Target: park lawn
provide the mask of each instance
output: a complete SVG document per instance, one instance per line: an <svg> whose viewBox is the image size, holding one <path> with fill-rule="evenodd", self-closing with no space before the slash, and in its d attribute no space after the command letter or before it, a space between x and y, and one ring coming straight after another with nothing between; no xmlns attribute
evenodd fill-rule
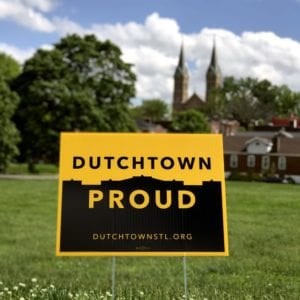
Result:
<svg viewBox="0 0 300 300"><path fill-rule="evenodd" d="M226 184L230 257L187 257L188 290L190 299L300 299L300 185L294 185L236 182L230 182ZM0 299L70 299L111 299L111 257L56 257L55 252L57 197L57 181L11 180L0 180ZM116 262L116 299L184 299L182 257L117 257Z"/></svg>
<svg viewBox="0 0 300 300"><path fill-rule="evenodd" d="M28 164L26 163L10 163L6 172L8 174L16 174L20 175L21 174L31 174L28 170ZM38 174L57 174L58 172L58 166L54 164L38 163L35 167L37 175Z"/></svg>

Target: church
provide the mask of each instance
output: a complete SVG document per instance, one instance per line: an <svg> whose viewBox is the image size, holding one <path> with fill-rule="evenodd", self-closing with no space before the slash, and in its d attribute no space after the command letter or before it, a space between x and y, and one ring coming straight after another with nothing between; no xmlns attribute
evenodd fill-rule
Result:
<svg viewBox="0 0 300 300"><path fill-rule="evenodd" d="M173 113L174 113L190 109L202 110L209 101L213 101L213 90L222 86L222 77L220 68L217 60L216 45L214 40L213 47L211 56L211 60L206 73L206 98L205 100L195 93L190 96L188 91L189 87L189 74L188 69L186 65L184 53L184 48L182 44L179 56L179 60L174 76L174 82L173 105Z"/></svg>

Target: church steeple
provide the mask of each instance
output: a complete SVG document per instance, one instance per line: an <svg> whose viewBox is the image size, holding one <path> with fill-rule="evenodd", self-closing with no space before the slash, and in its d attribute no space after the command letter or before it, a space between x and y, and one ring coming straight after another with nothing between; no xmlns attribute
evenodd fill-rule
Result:
<svg viewBox="0 0 300 300"><path fill-rule="evenodd" d="M222 77L220 68L218 64L217 58L216 47L216 43L214 38L210 64L207 70L206 77L206 101L208 101L212 100L213 96L212 95L213 90L221 86L222 84Z"/></svg>
<svg viewBox="0 0 300 300"><path fill-rule="evenodd" d="M185 62L184 49L183 43L182 43L180 51L178 64L174 75L174 84L173 105L173 112L180 111L183 102L184 103L188 98L188 86L189 76L187 67Z"/></svg>
<svg viewBox="0 0 300 300"><path fill-rule="evenodd" d="M184 52L184 47L183 43L182 43L180 51L179 60L178 65L175 72L175 76L181 75L188 76L188 70L186 66Z"/></svg>

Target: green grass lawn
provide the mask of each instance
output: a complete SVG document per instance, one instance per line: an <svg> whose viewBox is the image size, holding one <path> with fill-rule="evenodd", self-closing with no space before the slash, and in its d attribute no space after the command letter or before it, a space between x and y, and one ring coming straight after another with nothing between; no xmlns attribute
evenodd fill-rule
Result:
<svg viewBox="0 0 300 300"><path fill-rule="evenodd" d="M300 299L300 186L257 183L229 182L227 186L227 197L230 257L187 257L188 290L190 299ZM55 257L56 212L57 208L57 181L32 181L0 180L0 299L94 299L110 299L111 281L111 258L91 257ZM116 262L116 299L184 299L182 257L117 257Z"/></svg>
<svg viewBox="0 0 300 300"><path fill-rule="evenodd" d="M28 165L25 163L11 163L6 171L7 174L19 174L17 175L24 174L30 174L28 170ZM39 174L57 174L58 172L58 166L53 164L39 163L40 164L36 164L35 169L36 167L36 173Z"/></svg>

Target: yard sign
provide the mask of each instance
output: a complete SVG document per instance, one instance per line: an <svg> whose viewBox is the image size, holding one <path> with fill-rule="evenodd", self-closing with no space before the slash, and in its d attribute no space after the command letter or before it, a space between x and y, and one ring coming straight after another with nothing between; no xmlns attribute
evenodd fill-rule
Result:
<svg viewBox="0 0 300 300"><path fill-rule="evenodd" d="M209 256L228 256L228 245L222 136L215 134L178 134L62 133L61 135L58 213L57 222L57 255L116 256L167 256L174 255Z"/></svg>

